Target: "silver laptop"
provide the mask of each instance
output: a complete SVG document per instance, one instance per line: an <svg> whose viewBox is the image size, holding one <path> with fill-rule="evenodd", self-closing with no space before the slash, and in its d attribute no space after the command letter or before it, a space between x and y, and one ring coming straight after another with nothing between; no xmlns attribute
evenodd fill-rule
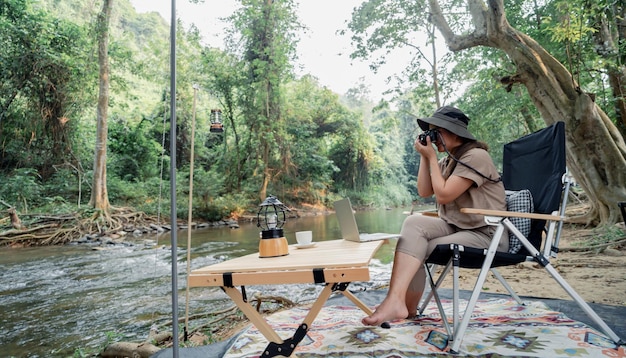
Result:
<svg viewBox="0 0 626 358"><path fill-rule="evenodd" d="M334 202L334 207L343 239L346 240L358 242L363 242L396 238L400 236L399 234L379 233L370 233L372 234L359 233L357 224L349 198L345 198L338 201Z"/></svg>

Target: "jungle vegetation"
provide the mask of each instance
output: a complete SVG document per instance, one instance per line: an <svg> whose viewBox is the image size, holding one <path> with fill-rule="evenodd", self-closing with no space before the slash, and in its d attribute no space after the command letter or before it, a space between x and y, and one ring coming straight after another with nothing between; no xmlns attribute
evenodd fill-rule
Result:
<svg viewBox="0 0 626 358"><path fill-rule="evenodd" d="M198 219L215 220L251 212L270 193L291 207L325 207L339 197L348 196L359 206L377 207L407 205L417 200L415 182L419 158L412 148L418 129L414 118L431 114L440 105L452 103L470 115L472 132L490 145L495 162L500 164L502 144L558 121L566 122L568 137L568 164L591 208L579 219L586 224L613 223L620 219L616 201L626 201L626 107L623 94L626 89L626 10L622 3L610 0L478 1L411 1L367 0L355 9L346 27L336 36L352 36L353 58L370 59L372 71L400 50L407 52L406 67L389 80L389 100L373 99L364 85L340 95L320 85L314 75L295 76L293 67L297 42L304 29L296 17L296 0L248 0L228 18L227 41L221 49L205 46L196 25L177 22L176 160L177 217L187 217L193 125L195 121L193 212ZM0 9L0 203L23 214L31 212L61 213L77 211L129 207L144 213L169 215L170 147L169 24L156 13L138 14L127 0L3 0ZM224 133L214 133L209 130L211 109L221 110Z"/></svg>

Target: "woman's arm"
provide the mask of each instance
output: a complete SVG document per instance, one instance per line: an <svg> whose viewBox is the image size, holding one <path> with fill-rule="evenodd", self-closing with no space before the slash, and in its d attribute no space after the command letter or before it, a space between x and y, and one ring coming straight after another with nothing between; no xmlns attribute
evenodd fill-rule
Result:
<svg viewBox="0 0 626 358"><path fill-rule="evenodd" d="M429 166L429 160L422 158L419 168L417 178L417 184L418 194L422 197L429 197L434 194L433 187L431 182L431 178Z"/></svg>
<svg viewBox="0 0 626 358"><path fill-rule="evenodd" d="M431 143L430 138L427 138L427 143L423 146L417 139L414 144L415 149L420 153L421 157L420 166L418 172L417 184L418 192L421 197L429 197L434 195L438 204L444 205L453 201L472 186L473 181L469 179L453 175L450 176L447 180L443 178L442 172L438 162L436 153Z"/></svg>
<svg viewBox="0 0 626 358"><path fill-rule="evenodd" d="M441 171L438 165L435 165L436 170L431 167L431 180L433 184L433 189L437 203L441 205L447 204L453 201L470 188L474 183L472 180L455 175L451 175L447 180L443 178Z"/></svg>
<svg viewBox="0 0 626 358"><path fill-rule="evenodd" d="M417 184L418 194L422 197L429 197L434 194L433 187L431 182L430 169L430 165L431 159L428 154L428 150L426 146L422 146L416 138L414 145L415 149L419 152L421 157L418 171L417 180ZM435 154L434 159L432 159L436 165L437 161L436 155L430 144L430 138L427 139L427 144L431 149L432 153Z"/></svg>

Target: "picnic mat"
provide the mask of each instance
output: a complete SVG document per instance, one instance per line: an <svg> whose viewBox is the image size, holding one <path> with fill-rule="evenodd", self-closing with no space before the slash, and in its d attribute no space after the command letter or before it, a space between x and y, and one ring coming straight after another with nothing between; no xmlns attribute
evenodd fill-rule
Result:
<svg viewBox="0 0 626 358"><path fill-rule="evenodd" d="M580 322L570 319L560 312L553 311L541 301L525 301L526 305L519 305L511 298L492 298L479 300L461 345L459 356L474 357L626 357L626 351L623 346L617 346L598 331ZM366 315L359 309L352 306L327 306L322 309L306 336L300 343L293 354L297 357L383 357L390 358L419 357L448 357L453 355L447 352L446 342L447 336L436 307L432 302L421 317L413 320L399 320L392 322L390 329L363 326L360 320ZM268 342L252 324L238 336L227 350L224 357L260 357ZM308 307L296 307L269 315L266 320L284 340L291 337L308 312ZM452 314L452 300L442 300L447 316ZM468 301L462 300L460 306L462 311Z"/></svg>

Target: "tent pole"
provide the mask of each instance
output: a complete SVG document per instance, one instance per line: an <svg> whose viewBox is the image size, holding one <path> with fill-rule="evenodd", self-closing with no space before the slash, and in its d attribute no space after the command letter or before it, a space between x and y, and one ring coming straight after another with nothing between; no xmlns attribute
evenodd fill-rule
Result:
<svg viewBox="0 0 626 358"><path fill-rule="evenodd" d="M171 113L170 120L170 207L171 229L171 268L172 314L173 358L179 358L178 323L178 311L177 258L177 218L176 195L176 146L177 142L176 125L176 27L177 23L176 18L176 0L171 0L171 7L170 44L170 109Z"/></svg>
<svg viewBox="0 0 626 358"><path fill-rule="evenodd" d="M196 123L196 110L197 94L199 87L196 83L193 87L194 94L192 116L191 146L190 159L189 189L188 208L188 217L187 240L187 267L186 274L189 276L191 268L191 237L193 213L193 188L194 166L195 129ZM187 283L186 287L185 310L185 321L183 337L183 341L187 342L189 338L188 334L189 320L189 286Z"/></svg>

